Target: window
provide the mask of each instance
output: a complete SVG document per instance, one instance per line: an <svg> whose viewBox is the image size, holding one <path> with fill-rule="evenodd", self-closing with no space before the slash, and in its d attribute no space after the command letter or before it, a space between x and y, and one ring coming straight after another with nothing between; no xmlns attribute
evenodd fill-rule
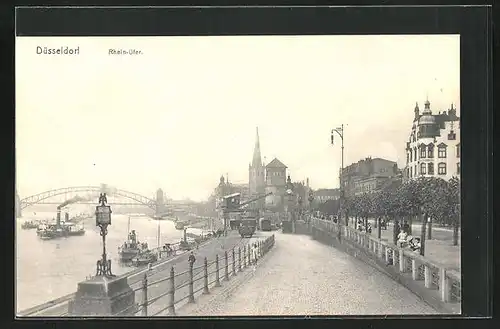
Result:
<svg viewBox="0 0 500 329"><path fill-rule="evenodd" d="M458 162L457 165L457 174L460 175L460 162Z"/></svg>
<svg viewBox="0 0 500 329"><path fill-rule="evenodd" d="M412 178L413 174L413 168L412 167L408 168L410 169L409 172L409 177Z"/></svg>
<svg viewBox="0 0 500 329"><path fill-rule="evenodd" d="M417 152L417 148L415 146L413 151L414 157L414 161L417 161L417 156L418 156Z"/></svg>
<svg viewBox="0 0 500 329"><path fill-rule="evenodd" d="M420 168L420 173L421 175L425 175L426 174L427 164L425 163L421 163Z"/></svg>
<svg viewBox="0 0 500 329"><path fill-rule="evenodd" d="M434 175L434 163L428 163L428 167L427 172L428 170L428 175Z"/></svg>
<svg viewBox="0 0 500 329"><path fill-rule="evenodd" d="M414 165L414 176L417 176L417 165Z"/></svg>
<svg viewBox="0 0 500 329"><path fill-rule="evenodd" d="M438 174L441 175L446 175L446 163L442 163L444 162L438 164Z"/></svg>
<svg viewBox="0 0 500 329"><path fill-rule="evenodd" d="M434 145L432 144L431 143L428 147L428 149L427 154L428 158L433 158L434 156L433 152L434 150Z"/></svg>
<svg viewBox="0 0 500 329"><path fill-rule="evenodd" d="M409 150L409 154L410 162L414 161L413 160L413 154L411 149Z"/></svg>
<svg viewBox="0 0 500 329"><path fill-rule="evenodd" d="M438 158L446 158L447 154L446 156L446 146L439 146L438 149Z"/></svg>
<svg viewBox="0 0 500 329"><path fill-rule="evenodd" d="M424 145L422 145L420 151L420 158L425 158L426 156L426 146Z"/></svg>
<svg viewBox="0 0 500 329"><path fill-rule="evenodd" d="M456 157L459 158L460 158L460 144L457 144L456 147Z"/></svg>
<svg viewBox="0 0 500 329"><path fill-rule="evenodd" d="M408 165L409 161L409 152L407 152L407 159L406 160Z"/></svg>
<svg viewBox="0 0 500 329"><path fill-rule="evenodd" d="M448 133L448 140L456 140L456 135L453 131L450 131L449 135Z"/></svg>

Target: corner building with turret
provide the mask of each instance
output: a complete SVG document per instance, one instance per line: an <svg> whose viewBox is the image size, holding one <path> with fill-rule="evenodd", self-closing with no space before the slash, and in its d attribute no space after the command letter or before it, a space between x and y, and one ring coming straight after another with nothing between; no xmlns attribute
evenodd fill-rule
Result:
<svg viewBox="0 0 500 329"><path fill-rule="evenodd" d="M452 103L448 111L441 111L436 114L432 113L430 101L426 100L421 114L418 102L414 109L414 117L412 127L406 145L406 165L404 171L404 178L407 180L415 179L419 177L437 177L448 180L454 177L460 177L460 121L457 115L457 110Z"/></svg>

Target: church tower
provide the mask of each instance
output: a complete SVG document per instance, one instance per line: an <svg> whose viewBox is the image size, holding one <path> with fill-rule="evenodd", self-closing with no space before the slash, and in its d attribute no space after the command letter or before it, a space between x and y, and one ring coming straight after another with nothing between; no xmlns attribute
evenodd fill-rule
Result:
<svg viewBox="0 0 500 329"><path fill-rule="evenodd" d="M256 129L256 138L253 155L252 162L249 166L249 193L251 197L257 194L263 194L265 190L265 168L262 162L261 156L259 136L258 127ZM260 210L264 203L259 201L255 203Z"/></svg>

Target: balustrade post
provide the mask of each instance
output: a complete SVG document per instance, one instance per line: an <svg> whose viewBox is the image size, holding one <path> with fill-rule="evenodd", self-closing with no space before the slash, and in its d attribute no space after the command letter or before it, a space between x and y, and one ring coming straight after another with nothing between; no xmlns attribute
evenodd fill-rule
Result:
<svg viewBox="0 0 500 329"><path fill-rule="evenodd" d="M415 281L417 281L419 277L419 267L417 262L416 259L413 259L411 260L412 264L412 279Z"/></svg>
<svg viewBox="0 0 500 329"><path fill-rule="evenodd" d="M229 280L228 267L228 254L226 250L225 253L225 280L227 281Z"/></svg>
<svg viewBox="0 0 500 329"><path fill-rule="evenodd" d="M432 276L431 269L426 263L424 266L424 284L427 289L431 288L432 282Z"/></svg>
<svg viewBox="0 0 500 329"><path fill-rule="evenodd" d="M170 272L170 279L169 284L170 282L169 293L169 306L167 310L169 315L175 315L175 275L174 268L172 265Z"/></svg>
<svg viewBox="0 0 500 329"><path fill-rule="evenodd" d="M239 247L238 250L238 271L241 272L242 270L241 255L241 247Z"/></svg>
<svg viewBox="0 0 500 329"><path fill-rule="evenodd" d="M189 297L188 301L189 303L193 303L195 302L194 297L194 290L193 271L193 264L191 261L189 264Z"/></svg>
<svg viewBox="0 0 500 329"><path fill-rule="evenodd" d="M209 293L208 284L208 261L206 256L204 259L204 287L203 294L207 294Z"/></svg>
<svg viewBox="0 0 500 329"><path fill-rule="evenodd" d="M384 258L384 254L383 245L380 241L377 241L377 253L379 258L382 259Z"/></svg>
<svg viewBox="0 0 500 329"><path fill-rule="evenodd" d="M247 248L248 265L249 267L252 263L251 258L251 247L249 244Z"/></svg>
<svg viewBox="0 0 500 329"><path fill-rule="evenodd" d="M221 286L220 281L220 277L219 270L220 272L219 265L219 257L217 253L216 258L216 278L215 287L219 287Z"/></svg>
<svg viewBox="0 0 500 329"><path fill-rule="evenodd" d="M236 276L236 269L235 271L236 265L235 250L233 247L232 252L232 267L233 275Z"/></svg>
<svg viewBox="0 0 500 329"><path fill-rule="evenodd" d="M247 264L246 259L246 244L243 249L243 268L246 268Z"/></svg>
<svg viewBox="0 0 500 329"><path fill-rule="evenodd" d="M142 316L147 316L148 314L148 282L147 273L144 273L144 276L142 282Z"/></svg>
<svg viewBox="0 0 500 329"><path fill-rule="evenodd" d="M388 265L389 262L389 258L390 260L389 254L389 250L390 250L386 245L385 250L385 260Z"/></svg>
<svg viewBox="0 0 500 329"><path fill-rule="evenodd" d="M402 273L406 272L405 271L405 260L404 253L403 249L399 249L398 254L399 252L399 271Z"/></svg>
<svg viewBox="0 0 500 329"><path fill-rule="evenodd" d="M449 302L450 298L450 281L448 277L446 275L446 270L445 268L441 268L439 269L440 283L439 287L440 291L441 299L444 302Z"/></svg>

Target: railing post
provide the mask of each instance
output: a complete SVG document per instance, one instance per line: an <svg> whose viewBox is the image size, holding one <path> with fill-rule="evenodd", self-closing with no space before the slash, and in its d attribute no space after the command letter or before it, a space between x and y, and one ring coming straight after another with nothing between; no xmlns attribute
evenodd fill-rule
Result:
<svg viewBox="0 0 500 329"><path fill-rule="evenodd" d="M242 271L241 256L241 247L239 247L238 250L238 271L240 272Z"/></svg>
<svg viewBox="0 0 500 329"><path fill-rule="evenodd" d="M406 272L405 271L405 260L404 253L403 249L399 249L398 254L399 252L399 271L402 273Z"/></svg>
<svg viewBox="0 0 500 329"><path fill-rule="evenodd" d="M170 272L170 287L169 292L170 290L169 299L169 304L168 311L167 309L169 315L175 315L175 283L174 285L175 279L175 275L174 268L172 265Z"/></svg>
<svg viewBox="0 0 500 329"><path fill-rule="evenodd" d="M427 289L431 288L432 279L432 275L430 267L426 264L424 266L424 284Z"/></svg>
<svg viewBox="0 0 500 329"><path fill-rule="evenodd" d="M148 314L148 282L147 273L144 273L144 276L142 282L142 316L147 316Z"/></svg>
<svg viewBox="0 0 500 329"><path fill-rule="evenodd" d="M217 253L216 258L216 278L215 287L219 287L221 286L220 282L219 265L219 257Z"/></svg>
<svg viewBox="0 0 500 329"><path fill-rule="evenodd" d="M441 295L441 298L443 302L449 302L450 298L450 281L446 275L446 269L444 268L440 268L440 274L439 272L440 278L440 283L439 287Z"/></svg>
<svg viewBox="0 0 500 329"><path fill-rule="evenodd" d="M243 268L246 268L246 244L243 249Z"/></svg>
<svg viewBox="0 0 500 329"><path fill-rule="evenodd" d="M203 294L207 294L209 293L208 284L208 264L207 257L205 257L204 260L204 287Z"/></svg>
<svg viewBox="0 0 500 329"><path fill-rule="evenodd" d="M232 267L233 275L236 276L236 269L235 271L236 266L235 249L234 247L232 250Z"/></svg>
<svg viewBox="0 0 500 329"><path fill-rule="evenodd" d="M193 278L193 263L190 262L189 265L189 303L193 303L195 302L194 297L194 290L193 283L194 285Z"/></svg>
<svg viewBox="0 0 500 329"><path fill-rule="evenodd" d="M388 265L389 261L389 257L390 259L389 255L390 247L389 249L386 245L385 252L385 260Z"/></svg>
<svg viewBox="0 0 500 329"><path fill-rule="evenodd" d="M415 281L417 281L419 277L419 269L418 264L416 260L417 259L412 259L412 279Z"/></svg>
<svg viewBox="0 0 500 329"><path fill-rule="evenodd" d="M383 247L382 243L379 241L381 240L377 241L378 246L377 253L379 258L382 259L384 258Z"/></svg>
<svg viewBox="0 0 500 329"><path fill-rule="evenodd" d="M227 281L229 280L228 267L228 254L226 250L225 253L225 280Z"/></svg>

